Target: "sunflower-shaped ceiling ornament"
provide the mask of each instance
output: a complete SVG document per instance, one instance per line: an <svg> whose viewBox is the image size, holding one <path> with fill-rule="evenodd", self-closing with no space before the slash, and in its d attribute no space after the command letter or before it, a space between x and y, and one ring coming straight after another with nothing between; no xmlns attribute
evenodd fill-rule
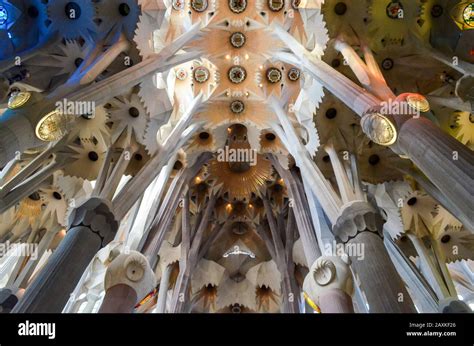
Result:
<svg viewBox="0 0 474 346"><path fill-rule="evenodd" d="M238 158L239 153L250 153L253 151L248 147L240 147L236 146L232 148L226 146L227 150L222 151L220 155L209 164L209 173L215 180L216 184L222 184L223 192L227 192L230 198L236 200L249 200L252 193L259 195L265 184L266 180L270 179L273 172L271 162L263 156L258 154L248 155L254 157L244 157ZM242 151L237 151L240 149L245 149ZM220 160L219 156L222 156Z"/></svg>
<svg viewBox="0 0 474 346"><path fill-rule="evenodd" d="M319 150L316 154L314 161L320 170L326 178L327 179L335 186L337 186L337 183L333 168L329 154L328 154L323 150Z"/></svg>
<svg viewBox="0 0 474 346"><path fill-rule="evenodd" d="M112 137L112 141L115 141L126 129L128 133L132 133L140 144L143 144L145 133L145 131L149 117L137 94L133 93L131 94L116 97L109 102L107 109L110 115L110 120L112 123L111 133Z"/></svg>
<svg viewBox="0 0 474 346"><path fill-rule="evenodd" d="M53 76L63 76L68 77L77 70L84 60L88 52L88 44L82 44L77 40L66 39L62 42L58 43L56 51L45 53L35 59L28 61L28 66L37 66L54 68L54 71L50 74Z"/></svg>
<svg viewBox="0 0 474 346"><path fill-rule="evenodd" d="M148 155L152 156L154 154L159 150L160 146L160 145L157 140L157 132L158 134L160 128L163 124L155 119L149 119L146 126L145 131L144 140L143 138L143 143L148 154Z"/></svg>
<svg viewBox="0 0 474 346"><path fill-rule="evenodd" d="M357 150L357 161L361 180L373 184L377 184L388 181L404 179L402 171L406 170L412 166L411 161L403 159L388 148L380 146L370 141L366 138L362 138Z"/></svg>
<svg viewBox="0 0 474 346"><path fill-rule="evenodd" d="M81 141L97 141L100 145L105 146L110 143L111 130L109 126L109 121L110 119L108 114L104 107L100 106L95 108L93 113L85 115L79 117L75 120L75 124L70 133L74 135L81 139Z"/></svg>
<svg viewBox="0 0 474 346"><path fill-rule="evenodd" d="M17 211L15 216L15 220L23 219L27 220L29 225L34 229L39 226L40 221L40 217L45 207L45 199L42 191L35 191L27 197L21 200L17 208Z"/></svg>
<svg viewBox="0 0 474 346"><path fill-rule="evenodd" d="M128 39L133 39L140 12L140 7L136 0L121 0L120 2L108 1L99 1L96 6L97 10L97 18L96 20L99 24L100 31L103 33L115 32L119 34L124 33Z"/></svg>
<svg viewBox="0 0 474 346"><path fill-rule="evenodd" d="M63 226L67 225L66 224L66 216L68 204L66 197L62 191L58 187L53 185L47 188L41 189L44 195L45 207L44 212L42 217L44 223L49 222L56 222Z"/></svg>
<svg viewBox="0 0 474 346"><path fill-rule="evenodd" d="M92 188L89 182L85 182L82 178L67 176L63 175L62 171L58 171L53 174L52 184L45 188L41 189L45 202L45 208L42 215L43 223L44 225L48 220L52 220L65 227L67 226L68 218L69 215L72 210L90 195Z"/></svg>
<svg viewBox="0 0 474 346"><path fill-rule="evenodd" d="M404 229L419 238L429 235L434 223L434 215L436 206L436 202L427 194L419 191L413 191L413 192L404 197L403 205L400 209L401 214L404 227Z"/></svg>
<svg viewBox="0 0 474 346"><path fill-rule="evenodd" d="M269 62L261 67L260 70L256 75L256 82L262 89L267 97L272 94L276 94L277 97L281 97L282 89L284 85L284 76L283 72L281 68L282 63L273 63Z"/></svg>
<svg viewBox="0 0 474 346"><path fill-rule="evenodd" d="M200 20L207 25L212 20L218 6L217 2L212 0L190 0L189 4L191 9L191 13L190 14L192 22L194 23Z"/></svg>
<svg viewBox="0 0 474 346"><path fill-rule="evenodd" d="M136 149L131 153L130 162L129 162L124 174L127 176L135 176L146 164L149 161L150 157L147 152L143 145L136 143Z"/></svg>
<svg viewBox="0 0 474 346"><path fill-rule="evenodd" d="M91 141L82 141L78 144L72 144L68 147L71 152L71 157L74 161L66 166L64 169L64 175L82 178L91 181L96 179L103 164L106 153L106 147Z"/></svg>
<svg viewBox="0 0 474 346"><path fill-rule="evenodd" d="M314 121L316 125L318 135L318 139L321 144L325 144L331 139L337 151L338 150L345 150L349 147L353 148L355 139L358 137L363 137L364 135L359 125L360 120L349 108L342 104L333 96L329 94L326 94L323 99L321 104L314 115Z"/></svg>
<svg viewBox="0 0 474 346"><path fill-rule="evenodd" d="M204 110L196 114L196 119L206 121L209 127L214 129L223 126L229 127L236 123L241 124L248 128L254 128L260 130L268 129L273 121L276 121L274 113L269 109L267 105L256 98L238 97L229 99L225 98L213 99L207 103Z"/></svg>
<svg viewBox="0 0 474 346"><path fill-rule="evenodd" d="M354 30L359 37L365 33L367 24L364 20L367 16L367 7L359 5L356 2L348 0L325 0L322 5L322 11L330 37L336 37L339 33Z"/></svg>
<svg viewBox="0 0 474 346"><path fill-rule="evenodd" d="M334 44L330 44L326 49L323 56L322 60L336 70L344 75L348 78L357 83L359 81L355 75L347 62L344 57L339 51L335 49ZM333 94L327 93L324 97L333 97ZM321 107L325 106L323 104Z"/></svg>
<svg viewBox="0 0 474 346"><path fill-rule="evenodd" d="M439 61L429 56L425 51L420 49L420 43L414 39L410 39L405 41L403 49L397 47L389 46L382 49L374 56L380 68L387 83L396 94L397 91L408 90L418 91L421 94L428 94L444 85L443 79L439 77L446 69L446 65Z"/></svg>
<svg viewBox="0 0 474 346"><path fill-rule="evenodd" d="M437 226L439 230L444 230L448 227L449 227L454 230L458 230L462 228L463 226L461 222L453 216L450 212L440 205L436 205L436 216L434 217L433 224Z"/></svg>
<svg viewBox="0 0 474 346"><path fill-rule="evenodd" d="M193 87L194 97L201 93L204 95L204 99L208 99L213 93L216 89L219 82L218 71L217 67L207 59L201 59L201 61L194 61L189 72L191 74L192 78L191 82ZM179 79L180 78L179 73L182 72L178 69L176 73L176 78ZM179 97L179 90L175 90L177 97Z"/></svg>
<svg viewBox="0 0 474 346"><path fill-rule="evenodd" d="M48 19L43 23L47 31L51 34L57 33L65 39L75 39L82 38L86 40L86 41L94 39L98 35L99 27L95 20L97 17L97 11L96 4L90 0L77 0L73 1L65 0L52 0L48 2L47 9Z"/></svg>
<svg viewBox="0 0 474 346"><path fill-rule="evenodd" d="M260 20L264 22L268 25L275 20L282 22L284 21L285 17L288 13L288 10L291 10L292 16L295 17L295 9L292 8L290 1L280 0L256 0L256 8L260 16Z"/></svg>
<svg viewBox="0 0 474 346"><path fill-rule="evenodd" d="M467 112L456 111L455 114L456 122L455 137L462 143L467 146L472 150L474 150L474 114Z"/></svg>
<svg viewBox="0 0 474 346"><path fill-rule="evenodd" d="M368 35L373 38L370 41L373 50L377 52L382 49L389 46L403 46L404 42L407 38L411 31L428 41L429 37L429 27L419 20L419 16L421 8L421 0L370 0L368 11Z"/></svg>
<svg viewBox="0 0 474 346"><path fill-rule="evenodd" d="M436 246L441 250L443 259L448 263L464 260L474 260L474 234L463 228L454 228L449 226L441 231L440 227L435 227L432 236Z"/></svg>

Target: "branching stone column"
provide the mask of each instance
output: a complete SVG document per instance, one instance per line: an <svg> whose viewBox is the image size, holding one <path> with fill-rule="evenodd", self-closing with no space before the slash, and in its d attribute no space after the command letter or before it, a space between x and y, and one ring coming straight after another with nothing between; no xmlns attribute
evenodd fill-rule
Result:
<svg viewBox="0 0 474 346"><path fill-rule="evenodd" d="M88 265L96 253L113 239L118 228L118 223L111 210L110 203L98 198L91 198L71 213L69 229L65 237L41 271L25 292L23 297L16 306L12 312L17 313L60 313Z"/></svg>
<svg viewBox="0 0 474 346"><path fill-rule="evenodd" d="M291 206L294 212L299 233L302 240L304 252L308 263L313 263L321 254L318 244L314 227L309 211L305 207L308 203L303 189L301 181L290 171L285 170L274 156L271 156L271 160L273 165L288 187L288 193L292 201Z"/></svg>
<svg viewBox="0 0 474 346"><path fill-rule="evenodd" d="M413 303L384 246L382 238L379 232L383 227L383 221L380 215L367 202L355 201L344 208L337 222L333 227L333 233L345 245L346 251L351 256L352 268L361 281L361 289L365 292L371 313L399 313L416 312Z"/></svg>
<svg viewBox="0 0 474 346"><path fill-rule="evenodd" d="M272 23L273 32L295 53L279 52L274 55L280 59L291 64L299 65L357 114L362 117L361 124L365 134L373 141L378 144L388 146L397 153L405 156L412 160L434 184L464 216L463 221L472 232L473 224L472 210L474 210L474 180L473 176L474 168L474 153L466 147L443 131L429 120L419 116L409 116L403 110L408 103L412 109L422 104L420 95L408 94L399 95L391 106L388 112L382 111L381 99L357 85L340 73L319 59L314 58L299 42L278 24Z"/></svg>
<svg viewBox="0 0 474 346"><path fill-rule="evenodd" d="M155 277L146 257L140 253L132 250L129 254L124 253L119 255L115 258L107 269L104 282L106 293L100 309L98 313L131 313L136 305L155 287Z"/></svg>
<svg viewBox="0 0 474 346"><path fill-rule="evenodd" d="M317 259L311 267L309 272L304 281L303 285L303 289L306 295L320 308L322 313L353 313L354 311L352 300L353 288L353 282L352 273L349 266L351 260L346 256L342 257L334 256L324 256Z"/></svg>

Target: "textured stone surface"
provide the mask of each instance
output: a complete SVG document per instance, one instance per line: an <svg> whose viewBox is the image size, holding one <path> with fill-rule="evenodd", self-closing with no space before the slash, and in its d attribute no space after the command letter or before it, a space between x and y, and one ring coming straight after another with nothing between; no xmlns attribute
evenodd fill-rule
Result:
<svg viewBox="0 0 474 346"><path fill-rule="evenodd" d="M23 313L60 313L64 307L79 280L95 254L113 239L118 228L118 223L115 219L107 202L97 198L91 198L71 213L70 224L67 234L41 271L25 292L24 296L16 306L12 312Z"/></svg>

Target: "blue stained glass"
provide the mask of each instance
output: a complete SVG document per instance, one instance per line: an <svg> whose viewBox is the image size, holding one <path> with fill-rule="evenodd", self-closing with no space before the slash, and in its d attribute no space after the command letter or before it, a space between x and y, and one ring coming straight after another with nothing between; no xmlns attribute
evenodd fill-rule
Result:
<svg viewBox="0 0 474 346"><path fill-rule="evenodd" d="M0 6L0 25L2 25L6 23L8 19L8 13L5 7L1 5Z"/></svg>

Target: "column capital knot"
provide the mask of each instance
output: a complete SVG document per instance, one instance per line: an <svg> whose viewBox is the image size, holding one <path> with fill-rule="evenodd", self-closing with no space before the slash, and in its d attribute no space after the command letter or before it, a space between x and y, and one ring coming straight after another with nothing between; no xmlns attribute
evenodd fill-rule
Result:
<svg viewBox="0 0 474 346"><path fill-rule="evenodd" d="M344 243L357 236L359 233L367 231L378 233L381 237L384 220L377 210L369 203L361 200L359 200L350 202L343 206L332 229L334 235Z"/></svg>
<svg viewBox="0 0 474 346"><path fill-rule="evenodd" d="M79 226L87 227L93 232L97 234L102 240L102 244L108 244L114 238L119 226L119 224L113 212L111 202L107 200L96 197L91 197L72 211L68 221L69 229Z"/></svg>
<svg viewBox="0 0 474 346"><path fill-rule="evenodd" d="M350 297L353 293L353 279L350 267L350 260L348 256L321 256L312 264L303 284L303 289L306 294L312 301L318 305L320 305L320 299L333 290L340 290L349 295Z"/></svg>

